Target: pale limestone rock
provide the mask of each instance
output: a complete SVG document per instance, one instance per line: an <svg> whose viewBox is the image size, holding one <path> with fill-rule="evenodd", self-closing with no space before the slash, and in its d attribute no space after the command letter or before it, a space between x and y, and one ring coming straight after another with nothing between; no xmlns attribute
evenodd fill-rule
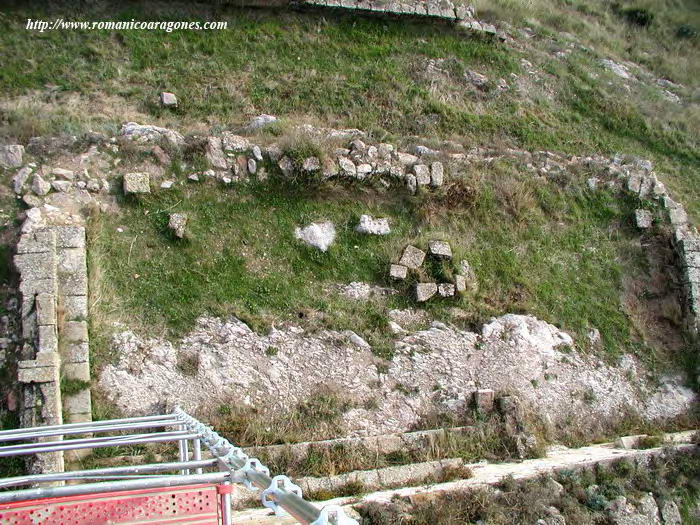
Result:
<svg viewBox="0 0 700 525"><path fill-rule="evenodd" d="M184 238L186 225L187 225L188 218L187 214L181 213L172 213L169 217L169 221L168 226L178 238Z"/></svg>
<svg viewBox="0 0 700 525"><path fill-rule="evenodd" d="M129 194L150 193L150 178L148 172L135 172L124 175L123 184L123 189L125 194Z"/></svg>
<svg viewBox="0 0 700 525"><path fill-rule="evenodd" d="M303 242L324 252L333 244L336 236L336 231L332 222L326 221L327 222L316 223L312 223L303 228L296 228L295 233L295 237Z"/></svg>
<svg viewBox="0 0 700 525"><path fill-rule="evenodd" d="M360 218L359 223L355 228L356 232L364 234L381 235L386 235L390 233L389 223L387 218L379 218L375 219L369 215L363 214Z"/></svg>
<svg viewBox="0 0 700 525"><path fill-rule="evenodd" d="M390 267L390 277L394 279L401 280L405 279L407 276L408 269L406 266L398 264L392 264Z"/></svg>
<svg viewBox="0 0 700 525"><path fill-rule="evenodd" d="M422 264L425 258L426 253L418 248L410 245L405 248L400 260L399 264L411 269L418 269Z"/></svg>
<svg viewBox="0 0 700 525"><path fill-rule="evenodd" d="M5 168L17 168L23 165L24 146L20 145L2 145L0 148L0 167Z"/></svg>
<svg viewBox="0 0 700 525"><path fill-rule="evenodd" d="M178 106L178 102L176 97L173 93L167 92L161 92L160 97L160 102L163 107L174 108Z"/></svg>
<svg viewBox="0 0 700 525"><path fill-rule="evenodd" d="M436 294L438 290L437 284L433 283L418 283L415 287L415 293L417 302L424 302L428 300Z"/></svg>
<svg viewBox="0 0 700 525"><path fill-rule="evenodd" d="M437 240L430 240L429 243L429 253L433 256L437 258L444 259L452 259L452 251L449 243L445 241Z"/></svg>

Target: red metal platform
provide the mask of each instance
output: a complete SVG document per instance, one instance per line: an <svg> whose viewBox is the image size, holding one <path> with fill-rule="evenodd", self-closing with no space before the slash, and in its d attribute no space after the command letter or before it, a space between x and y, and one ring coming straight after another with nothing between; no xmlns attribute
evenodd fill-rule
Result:
<svg viewBox="0 0 700 525"><path fill-rule="evenodd" d="M10 503L0 504L0 525L47 525L160 524L213 525L221 523L217 485L208 484L169 488L147 489L79 496L39 499Z"/></svg>

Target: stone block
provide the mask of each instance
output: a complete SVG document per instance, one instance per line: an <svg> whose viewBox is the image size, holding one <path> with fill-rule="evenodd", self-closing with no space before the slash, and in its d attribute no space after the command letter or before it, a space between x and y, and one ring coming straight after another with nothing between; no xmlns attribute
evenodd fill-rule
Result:
<svg viewBox="0 0 700 525"><path fill-rule="evenodd" d="M615 443L616 448L626 449L629 450L638 448L639 442L644 438L648 436L644 434L643 435L639 435L623 436L617 439Z"/></svg>
<svg viewBox="0 0 700 525"><path fill-rule="evenodd" d="M36 358L32 360L23 360L18 362L18 369L30 368L47 367L57 367L59 363L59 355L55 352L51 352L49 353L37 353Z"/></svg>
<svg viewBox="0 0 700 525"><path fill-rule="evenodd" d="M407 276L408 269L406 266L398 264L392 264L390 267L390 277L394 279L401 280L405 279Z"/></svg>
<svg viewBox="0 0 700 525"><path fill-rule="evenodd" d="M123 182L123 189L125 194L135 194L150 193L150 175L146 172L132 172L124 175Z"/></svg>
<svg viewBox="0 0 700 525"><path fill-rule="evenodd" d="M491 389L480 389L473 392L473 403L476 408L481 412L490 412L494 409L495 395L494 391Z"/></svg>
<svg viewBox="0 0 700 525"><path fill-rule="evenodd" d="M700 268L686 267L683 277L685 282L692 283L700 283Z"/></svg>
<svg viewBox="0 0 700 525"><path fill-rule="evenodd" d="M62 226L54 228L56 233L56 246L62 248L85 248L85 228L83 227Z"/></svg>
<svg viewBox="0 0 700 525"><path fill-rule="evenodd" d="M90 381L90 366L88 361L81 361L83 362L69 363L64 363L61 368L63 377L70 379L74 379L84 381Z"/></svg>
<svg viewBox="0 0 700 525"><path fill-rule="evenodd" d="M438 187L443 185L444 179L444 168L441 162L436 161L431 164L431 178L430 185L433 187Z"/></svg>
<svg viewBox="0 0 700 525"><path fill-rule="evenodd" d="M88 343L71 343L62 348L61 355L61 360L64 364L71 363L81 363L89 361L89 347Z"/></svg>
<svg viewBox="0 0 700 525"><path fill-rule="evenodd" d="M5 168L18 168L22 166L23 162L24 146L20 145L0 145L0 167Z"/></svg>
<svg viewBox="0 0 700 525"><path fill-rule="evenodd" d="M167 92L161 92L160 97L160 102L163 107L175 108L179 105L176 97L173 93Z"/></svg>
<svg viewBox="0 0 700 525"><path fill-rule="evenodd" d="M50 252L45 254L19 254L14 257L15 266L20 274L22 281L49 279L53 277L55 273L55 258Z"/></svg>
<svg viewBox="0 0 700 525"><path fill-rule="evenodd" d="M438 290L437 284L433 283L417 283L415 289L416 300L419 302L424 302L428 300L436 294Z"/></svg>
<svg viewBox="0 0 700 525"><path fill-rule="evenodd" d="M411 269L418 269L422 264L425 258L426 253L418 248L410 245L405 248L401 258L399 264Z"/></svg>
<svg viewBox="0 0 700 525"><path fill-rule="evenodd" d="M688 222L688 217L683 205L679 205L668 209L668 214L669 220L673 226L677 226L685 224Z"/></svg>
<svg viewBox="0 0 700 525"><path fill-rule="evenodd" d="M435 240L431 240L429 243L429 253L433 256L437 258L446 259L452 259L452 253L451 248L449 243L445 241Z"/></svg>
<svg viewBox="0 0 700 525"><path fill-rule="evenodd" d="M62 303L65 320L71 321L76 320L87 320L88 311L87 302L87 295L67 295L62 298Z"/></svg>
<svg viewBox="0 0 700 525"><path fill-rule="evenodd" d="M76 273L64 274L60 276L60 290L62 295L71 295L75 296L82 295L87 295L88 290L87 285L87 276L85 272L78 272Z"/></svg>
<svg viewBox="0 0 700 525"><path fill-rule="evenodd" d="M652 223L652 215L650 211L642 209L636 209L635 212L635 216L636 226L640 229L647 229L651 227Z"/></svg>
<svg viewBox="0 0 700 525"><path fill-rule="evenodd" d="M85 248L62 248L58 250L57 257L57 270L60 274L79 273L87 274Z"/></svg>
<svg viewBox="0 0 700 525"><path fill-rule="evenodd" d="M466 291L466 277L462 275L455 275L454 281L455 287L457 293L462 293Z"/></svg>
<svg viewBox="0 0 700 525"><path fill-rule="evenodd" d="M430 184L431 180L430 171L427 165L422 164L418 164L413 167L413 172L415 176L417 185L420 186L425 186Z"/></svg>
<svg viewBox="0 0 700 525"><path fill-rule="evenodd" d="M695 268L700 268L700 252L686 252L683 258L685 266Z"/></svg>
<svg viewBox="0 0 700 525"><path fill-rule="evenodd" d="M680 246L684 252L700 252L700 237L692 235L689 235L680 240Z"/></svg>
<svg viewBox="0 0 700 525"><path fill-rule="evenodd" d="M52 294L43 293L37 295L35 300L37 316L37 321L38 325L56 325L56 303L55 296Z"/></svg>
<svg viewBox="0 0 700 525"><path fill-rule="evenodd" d="M45 383L58 381L58 372L56 367L37 367L35 368L22 368L18 369L18 381L21 383Z"/></svg>
<svg viewBox="0 0 700 525"><path fill-rule="evenodd" d="M84 343L88 342L88 330L86 321L70 321L65 323L61 336L68 343Z"/></svg>
<svg viewBox="0 0 700 525"><path fill-rule="evenodd" d="M58 339L55 325L38 326L38 350L40 353L49 352L57 352L58 348Z"/></svg>
<svg viewBox="0 0 700 525"><path fill-rule="evenodd" d="M440 283L438 286L438 292L440 296L445 297L451 297L455 295L455 285L451 283Z"/></svg>
<svg viewBox="0 0 700 525"><path fill-rule="evenodd" d="M63 407L66 412L70 414L91 414L91 394L89 389L85 389L73 395L63 395Z"/></svg>

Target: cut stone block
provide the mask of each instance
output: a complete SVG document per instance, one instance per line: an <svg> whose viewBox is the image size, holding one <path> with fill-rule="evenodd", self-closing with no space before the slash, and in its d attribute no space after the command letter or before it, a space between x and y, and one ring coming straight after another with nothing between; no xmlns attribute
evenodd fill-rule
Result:
<svg viewBox="0 0 700 525"><path fill-rule="evenodd" d="M466 291L466 277L462 275L455 275L455 288L457 293L461 293Z"/></svg>
<svg viewBox="0 0 700 525"><path fill-rule="evenodd" d="M440 296L445 297L451 297L455 295L455 285L451 283L442 283L438 285L438 292Z"/></svg>
<svg viewBox="0 0 700 525"><path fill-rule="evenodd" d="M644 434L643 434L641 435L622 436L616 440L615 445L617 448L628 449L628 450L637 448L642 438L648 437Z"/></svg>
<svg viewBox="0 0 700 525"><path fill-rule="evenodd" d="M392 264L390 268L390 277L394 279L401 280L405 279L407 276L408 269L406 266L397 264Z"/></svg>
<svg viewBox="0 0 700 525"><path fill-rule="evenodd" d="M172 213L169 217L169 221L168 226L178 238L183 238L185 234L185 230L187 223L188 219L188 215L183 213Z"/></svg>
<svg viewBox="0 0 700 525"><path fill-rule="evenodd" d="M14 257L15 266L20 273L23 282L34 280L49 279L54 275L55 269L55 259L52 254L47 255L27 254L19 254Z"/></svg>
<svg viewBox="0 0 700 525"><path fill-rule="evenodd" d="M83 295L69 295L64 297L62 301L64 313L64 318L69 321L78 320L86 320L88 315L87 302L87 296Z"/></svg>
<svg viewBox="0 0 700 525"><path fill-rule="evenodd" d="M55 353L58 349L58 340L55 325L38 326L38 351L41 353Z"/></svg>
<svg viewBox="0 0 700 525"><path fill-rule="evenodd" d="M63 407L66 412L70 414L79 414L83 413L87 414L91 413L91 395L89 389L85 389L73 395L67 396L63 396Z"/></svg>
<svg viewBox="0 0 700 525"><path fill-rule="evenodd" d="M80 363L89 361L89 347L88 343L72 343L63 348L61 354L61 360L64 365L68 363Z"/></svg>
<svg viewBox="0 0 700 525"><path fill-rule="evenodd" d="M422 264L424 260L426 253L418 248L410 245L405 248L401 258L399 264L411 269L418 269Z"/></svg>
<svg viewBox="0 0 700 525"><path fill-rule="evenodd" d="M430 171L427 165L420 164L413 166L413 171L416 178L416 182L418 186L425 186L430 184L431 180Z"/></svg>
<svg viewBox="0 0 700 525"><path fill-rule="evenodd" d="M57 367L59 363L59 358L58 354L54 352L48 353L37 353L36 358L32 360L23 360L18 362L18 369L28 368L49 367Z"/></svg>
<svg viewBox="0 0 700 525"><path fill-rule="evenodd" d="M90 381L90 366L88 361L81 361L83 362L67 363L62 364L62 373L65 378L86 381Z"/></svg>
<svg viewBox="0 0 700 525"><path fill-rule="evenodd" d="M84 248L63 248L59 250L57 258L57 271L60 273L86 273L86 254Z"/></svg>
<svg viewBox="0 0 700 525"><path fill-rule="evenodd" d="M495 395L493 389L479 389L473 393L473 401L474 405L479 411L484 412L490 412L494 409L494 405Z"/></svg>
<svg viewBox="0 0 700 525"><path fill-rule="evenodd" d="M81 295L87 295L88 288L87 287L87 276L85 272L79 272L75 273L65 274L61 276L60 283L61 294L76 296Z"/></svg>
<svg viewBox="0 0 700 525"><path fill-rule="evenodd" d="M39 279L35 280L31 279L23 279L20 283L19 289L23 297L30 297L36 294L45 293L52 294L56 294L56 279L52 278L47 278L45 279Z"/></svg>
<svg viewBox="0 0 700 525"><path fill-rule="evenodd" d="M68 343L83 343L88 341L88 330L86 321L70 321L65 324L61 336Z"/></svg>
<svg viewBox="0 0 700 525"><path fill-rule="evenodd" d="M437 240L430 240L429 243L429 251L431 255L438 258L447 259L452 259L452 253L451 248L448 242Z"/></svg>
<svg viewBox="0 0 700 525"><path fill-rule="evenodd" d="M56 306L55 295L43 293L36 296L36 303L37 321L38 325L56 325Z"/></svg>
<svg viewBox="0 0 700 525"><path fill-rule="evenodd" d="M174 108L177 107L178 103L176 96L172 93L168 92L162 92L160 95L160 101L162 106Z"/></svg>
<svg viewBox="0 0 700 525"><path fill-rule="evenodd" d="M635 216L636 226L641 229L647 229L651 227L652 223L652 215L650 211L642 209L636 209L635 212Z"/></svg>
<svg viewBox="0 0 700 525"><path fill-rule="evenodd" d="M443 185L444 179L444 168L441 162L436 161L436 162L431 163L431 178L430 185L433 187L438 187Z"/></svg>
<svg viewBox="0 0 700 525"><path fill-rule="evenodd" d="M415 288L416 300L419 302L424 302L428 300L436 294L438 289L437 284L433 283L418 283Z"/></svg>
<svg viewBox="0 0 700 525"><path fill-rule="evenodd" d="M21 383L46 383L58 381L58 372L56 367L37 367L35 368L22 368L18 369L18 381Z"/></svg>
<svg viewBox="0 0 700 525"><path fill-rule="evenodd" d="M123 184L123 189L125 194L131 194L150 193L150 178L148 172L135 172L124 175Z"/></svg>

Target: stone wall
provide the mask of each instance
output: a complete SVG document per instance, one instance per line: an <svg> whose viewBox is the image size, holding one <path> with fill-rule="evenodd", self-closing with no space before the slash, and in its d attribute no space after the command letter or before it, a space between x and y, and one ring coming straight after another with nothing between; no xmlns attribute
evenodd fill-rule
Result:
<svg viewBox="0 0 700 525"><path fill-rule="evenodd" d="M90 390L81 383L71 389L71 395L61 395L61 382L73 380L90 381L87 326L87 275L85 251L85 228L69 226L47 226L35 229L28 228L19 239L14 263L20 275L22 339L21 359L18 364L18 379L21 390L21 407L20 424L24 427L60 424L64 422L82 422L91 420L91 405ZM31 470L38 472L56 472L64 470L64 457L62 453L44 453L31 464Z"/></svg>

